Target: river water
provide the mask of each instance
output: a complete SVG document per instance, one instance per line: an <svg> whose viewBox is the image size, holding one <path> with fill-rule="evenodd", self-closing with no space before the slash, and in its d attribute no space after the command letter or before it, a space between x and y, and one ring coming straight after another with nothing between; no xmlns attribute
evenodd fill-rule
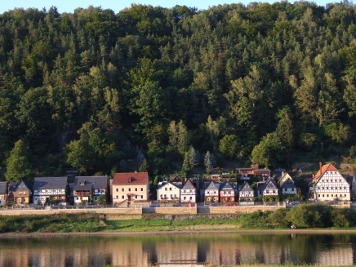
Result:
<svg viewBox="0 0 356 267"><path fill-rule="evenodd" d="M159 266L172 266L168 263L177 263L173 266L195 266L187 263L204 262L217 265L232 266L240 264L249 264L264 263L268 264L301 263L315 264L331 266L343 266L356 264L356 234L194 234L188 235L155 235L133 236L89 236L22 238L0 238L0 266L12 267L35 266L42 267L103 266L151 266L155 264Z"/></svg>

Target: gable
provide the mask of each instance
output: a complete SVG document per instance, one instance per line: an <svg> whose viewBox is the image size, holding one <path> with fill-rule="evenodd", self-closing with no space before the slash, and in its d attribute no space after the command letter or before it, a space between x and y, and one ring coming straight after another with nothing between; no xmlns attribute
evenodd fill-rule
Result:
<svg viewBox="0 0 356 267"><path fill-rule="evenodd" d="M338 172L335 166L330 163L328 164L326 164L322 166L321 167L315 175L314 174L313 182L317 182L327 171L330 172Z"/></svg>

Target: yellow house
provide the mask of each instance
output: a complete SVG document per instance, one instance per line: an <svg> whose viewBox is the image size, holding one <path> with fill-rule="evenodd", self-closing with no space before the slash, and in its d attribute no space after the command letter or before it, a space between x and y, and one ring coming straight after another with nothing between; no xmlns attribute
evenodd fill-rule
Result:
<svg viewBox="0 0 356 267"><path fill-rule="evenodd" d="M133 201L149 201L149 181L147 172L130 172L128 173L115 173L113 178L112 187L112 203L115 204L121 203L125 201L129 204Z"/></svg>

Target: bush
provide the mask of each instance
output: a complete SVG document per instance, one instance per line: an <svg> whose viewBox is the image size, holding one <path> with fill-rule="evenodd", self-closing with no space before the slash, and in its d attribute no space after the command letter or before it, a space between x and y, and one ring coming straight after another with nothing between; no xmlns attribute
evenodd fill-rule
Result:
<svg viewBox="0 0 356 267"><path fill-rule="evenodd" d="M335 208L332 211L332 225L336 227L349 227L350 225L350 223L348 217L348 210Z"/></svg>
<svg viewBox="0 0 356 267"><path fill-rule="evenodd" d="M309 228L328 227L332 226L332 208L329 206L321 204L304 204L293 207L288 214L287 220L299 228Z"/></svg>
<svg viewBox="0 0 356 267"><path fill-rule="evenodd" d="M290 223L287 218L287 213L288 215L289 210L285 209L278 209L273 212L267 217L267 222L274 226L275 227L290 227Z"/></svg>
<svg viewBox="0 0 356 267"><path fill-rule="evenodd" d="M349 148L349 153L350 157L355 158L356 156L356 146L351 146L350 150Z"/></svg>

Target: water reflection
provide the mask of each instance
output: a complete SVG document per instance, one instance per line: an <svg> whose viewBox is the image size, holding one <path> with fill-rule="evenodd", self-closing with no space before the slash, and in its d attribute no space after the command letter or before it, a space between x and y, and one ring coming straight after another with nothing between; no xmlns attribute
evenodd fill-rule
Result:
<svg viewBox="0 0 356 267"><path fill-rule="evenodd" d="M174 261L188 260L199 262L207 262L227 266L252 263L281 264L286 263L302 263L326 265L352 265L356 263L356 235L347 234L323 235L311 235L307 234L287 235L278 234L272 235L244 234L211 234L209 235L170 235L107 237L65 237L0 239L0 266L51 266L55 267L88 266L149 266L153 263L168 263Z"/></svg>

